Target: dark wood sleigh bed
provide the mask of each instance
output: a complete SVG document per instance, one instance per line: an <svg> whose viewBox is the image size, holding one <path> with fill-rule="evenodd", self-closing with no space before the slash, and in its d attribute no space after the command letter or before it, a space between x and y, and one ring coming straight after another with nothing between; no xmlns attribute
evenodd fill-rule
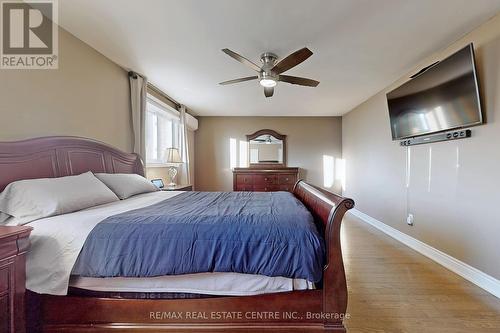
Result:
<svg viewBox="0 0 500 333"><path fill-rule="evenodd" d="M26 324L28 332L218 332L248 332L252 331L287 332L345 332L343 322L347 305L347 289L341 249L340 234L341 223L345 213L354 206L353 200L347 199L299 180L294 187L293 193L308 209L324 232L327 250L327 263L324 268L323 277L318 289L249 296L162 299L148 298L118 298L75 295L62 296L42 295L30 292L26 292ZM0 142L0 192L8 183L22 179L47 178L79 174L88 171L114 173L133 173L144 175L144 167L138 155L123 152L101 142L77 137L46 137L14 142Z"/></svg>

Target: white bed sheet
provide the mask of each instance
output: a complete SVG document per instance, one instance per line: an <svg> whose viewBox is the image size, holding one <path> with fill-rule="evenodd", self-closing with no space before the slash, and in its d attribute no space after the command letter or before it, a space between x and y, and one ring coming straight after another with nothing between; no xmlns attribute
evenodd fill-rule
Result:
<svg viewBox="0 0 500 333"><path fill-rule="evenodd" d="M182 191L160 191L138 195L127 199L68 214L37 220L27 224L34 227L30 238L32 246L27 256L27 278L26 285L27 289L39 293L57 295L66 295L69 287L71 272L81 250L88 235L97 224L110 216L131 210L148 206L182 193ZM71 286L87 289L100 291L161 292L179 292L224 295L251 295L276 292L309 289L314 288L314 284L303 279L294 279L283 277L269 277L260 275L231 273L201 273L173 276L166 276L150 278L94 278L72 277Z"/></svg>
<svg viewBox="0 0 500 333"><path fill-rule="evenodd" d="M204 273L164 276L144 278L121 277L103 278L99 278L72 276L70 280L70 286L88 290L108 292L159 292L192 293L213 295L236 296L245 296L299 290L314 289L314 284L303 279L294 279L282 277L271 277L260 275L233 273L226 273L216 272L214 273Z"/></svg>
<svg viewBox="0 0 500 333"><path fill-rule="evenodd" d="M26 276L27 274L26 289L39 293L57 295L66 295L72 269L88 235L95 226L106 218L113 215L154 204L182 193L182 191L161 191L137 195L127 199L68 214L59 215L34 221L28 224L34 228L30 236L31 248L27 255Z"/></svg>

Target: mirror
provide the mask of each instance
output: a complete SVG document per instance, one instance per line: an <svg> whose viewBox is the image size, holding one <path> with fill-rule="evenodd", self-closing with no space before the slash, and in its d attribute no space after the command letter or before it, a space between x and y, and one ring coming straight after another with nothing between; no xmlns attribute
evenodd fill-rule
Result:
<svg viewBox="0 0 500 333"><path fill-rule="evenodd" d="M248 146L249 151L248 152L250 167L257 167L261 166L270 167L274 166L279 167L286 166L286 135L282 135L272 130L267 129L263 129L247 136Z"/></svg>

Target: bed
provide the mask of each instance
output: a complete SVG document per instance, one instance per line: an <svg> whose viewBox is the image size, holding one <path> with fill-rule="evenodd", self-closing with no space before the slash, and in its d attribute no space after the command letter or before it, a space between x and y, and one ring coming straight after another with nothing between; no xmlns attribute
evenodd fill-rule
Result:
<svg viewBox="0 0 500 333"><path fill-rule="evenodd" d="M135 279L133 286L118 277L109 283L103 284L98 277L84 279L74 276L71 280L68 295L47 294L43 289L27 292L27 324L29 331L58 332L220 332L243 332L254 331L287 332L346 331L343 322L347 304L347 290L340 241L340 226L345 212L354 206L355 202L298 180L288 201L300 201L312 218L314 224L324 240L324 264L318 273L313 270L302 272L302 266L309 266L308 255L298 259L297 253L288 254L281 249L290 264L279 269L291 271L294 278L280 278L281 274L274 265L258 264L257 274L239 274L223 268L229 264L222 261L216 271L211 273L209 266L206 273L182 271L179 276L166 274L170 288L164 288L166 282L160 277L153 277L148 280ZM0 192L11 182L24 179L49 178L82 174L88 171L96 173L120 173L144 175L144 167L139 157L134 154L129 154L97 141L75 137L46 137L21 141L0 143ZM192 200L200 201L200 197L212 202L214 194L200 192L196 194L180 194L183 202L191 196L198 196ZM280 236L293 237L298 243L302 231L293 230L290 236L278 229ZM243 194L233 193L231 197L253 202L256 198L245 198ZM285 212L278 212L277 216L286 220ZM261 257L267 255L262 249L256 248ZM245 260L238 264L243 267L250 265ZM77 222L77 216L69 216L70 220ZM280 200L273 210L279 211ZM34 244L32 251L38 250L38 245ZM239 223L235 219L228 226ZM100 242L96 241L93 247L98 247ZM190 279L179 279L180 275ZM89 212L78 213L85 216ZM168 195L159 193L154 196ZM281 194L276 193L277 200Z"/></svg>

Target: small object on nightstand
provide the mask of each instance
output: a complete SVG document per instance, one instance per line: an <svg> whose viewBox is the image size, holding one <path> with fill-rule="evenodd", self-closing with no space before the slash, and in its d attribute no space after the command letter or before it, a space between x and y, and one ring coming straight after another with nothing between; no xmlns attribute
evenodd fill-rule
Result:
<svg viewBox="0 0 500 333"><path fill-rule="evenodd" d="M170 179L170 183L168 185L169 187L173 187L177 185L175 182L175 178L178 172L177 169L178 166L183 163L178 150L177 148L167 148L165 152L165 156L166 158L165 162L171 165L168 170L168 174Z"/></svg>
<svg viewBox="0 0 500 333"><path fill-rule="evenodd" d="M164 184L162 179L152 179L151 181L154 185L160 189L163 189L164 188Z"/></svg>
<svg viewBox="0 0 500 333"><path fill-rule="evenodd" d="M192 191L192 185L188 184L183 184L185 185L180 185L170 186L168 185L161 189L163 191Z"/></svg>
<svg viewBox="0 0 500 333"><path fill-rule="evenodd" d="M25 226L0 226L0 332L17 332L22 333L26 332L25 321L25 272L26 260L25 256L30 244L29 239L30 232L33 228Z"/></svg>

